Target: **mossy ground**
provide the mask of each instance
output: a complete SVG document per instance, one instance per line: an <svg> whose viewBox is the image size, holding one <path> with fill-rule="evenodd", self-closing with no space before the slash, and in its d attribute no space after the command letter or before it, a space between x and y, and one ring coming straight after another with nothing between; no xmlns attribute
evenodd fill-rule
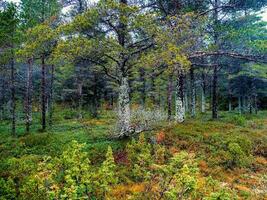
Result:
<svg viewBox="0 0 267 200"><path fill-rule="evenodd" d="M210 114L200 115L193 119L188 119L184 124L165 123L161 124L152 131L145 133L148 139L155 138L157 142L165 145L168 151L167 156L183 150L196 156L201 173L199 178L211 176L237 192L241 199L263 199L267 197L267 112L261 112L257 115L248 115L240 116L234 113L230 113L222 112L219 120L210 120ZM110 137L110 131L115 122L115 115L110 111L102 111L97 119L93 119L88 115L85 114L83 119L77 119L74 111L57 107L56 109L52 128L48 128L46 132L41 132L38 117L38 113L35 114L38 119L33 122L31 133L26 135L24 129L23 121L19 121L17 129L18 137L14 138L9 135L9 123L5 121L0 122L0 177L7 178L11 172L7 164L9 159L15 157L29 159L36 165L43 156L53 156L60 155L64 149L64 146L73 140L86 144L86 149L93 164L97 165L104 160L106 150L109 145L113 148L114 156L116 161L121 167L124 174L127 173L122 166L128 163L125 157L125 145L130 140L115 140ZM134 183L126 179L118 186L114 188L113 195L120 199L125 199L128 193L134 193L145 189L143 183ZM236 156L231 150L231 144L238 144L242 152Z"/></svg>

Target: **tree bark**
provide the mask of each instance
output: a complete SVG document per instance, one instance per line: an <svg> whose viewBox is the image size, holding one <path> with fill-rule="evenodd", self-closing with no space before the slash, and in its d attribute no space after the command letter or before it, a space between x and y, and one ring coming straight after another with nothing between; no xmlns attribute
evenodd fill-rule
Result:
<svg viewBox="0 0 267 200"><path fill-rule="evenodd" d="M212 117L213 119L217 119L218 117L218 58L215 54L214 58L214 62L215 64L213 72L213 87L212 92L213 90L212 99ZM214 7L215 7L213 15L214 21L214 29L216 29L219 23L218 16L219 18L219 12L218 10L219 2L220 1L216 0L214 2ZM219 48L219 43L218 30L215 30L214 33L214 43L217 48Z"/></svg>
<svg viewBox="0 0 267 200"><path fill-rule="evenodd" d="M217 119L218 117L218 84L217 86L218 82L218 67L216 66L214 67L213 76L213 87L212 92L213 90L212 97L212 117L213 119Z"/></svg>
<svg viewBox="0 0 267 200"><path fill-rule="evenodd" d="M181 71L180 73L177 69L176 83L175 98L175 111L176 109L175 117L175 121L179 123L180 123L184 122L185 118L185 108L183 100L183 76Z"/></svg>
<svg viewBox="0 0 267 200"><path fill-rule="evenodd" d="M41 60L41 69L42 67L41 71L42 75L41 80L41 112L42 126L42 130L45 131L46 129L46 76L45 63L45 59L44 55L42 55Z"/></svg>
<svg viewBox="0 0 267 200"><path fill-rule="evenodd" d="M79 119L82 119L83 118L82 113L83 100L83 96L82 92L83 94L83 88L82 90L83 86L83 85L80 81L78 84L77 92L78 90L78 105L79 115Z"/></svg>
<svg viewBox="0 0 267 200"><path fill-rule="evenodd" d="M140 89L141 97L141 104L143 108L145 107L146 99L146 83L145 74L145 70L144 68L140 68L139 71L141 85Z"/></svg>
<svg viewBox="0 0 267 200"><path fill-rule="evenodd" d="M171 120L172 112L172 101L173 85L173 75L172 72L169 76L167 95L167 99L168 113L168 120Z"/></svg>
<svg viewBox="0 0 267 200"><path fill-rule="evenodd" d="M206 85L205 76L203 72L202 76L202 80L201 91L201 112L204 113L206 112Z"/></svg>
<svg viewBox="0 0 267 200"><path fill-rule="evenodd" d="M48 108L49 112L49 126L52 126L53 120L53 115L54 109L53 105L54 97L54 74L55 68L54 70L54 65L51 65L51 72L50 87L49 103L48 107L49 106Z"/></svg>
<svg viewBox="0 0 267 200"><path fill-rule="evenodd" d="M228 111L231 112L232 110L232 94L231 87L231 83L229 80L228 87Z"/></svg>
<svg viewBox="0 0 267 200"><path fill-rule="evenodd" d="M128 78L126 77L122 77L121 83L119 89L119 95L118 104L119 124L120 130L119 137L124 137L124 136L128 137L131 132L130 123L130 104L129 91L129 87Z"/></svg>
<svg viewBox="0 0 267 200"><path fill-rule="evenodd" d="M241 99L241 95L239 95L238 98L238 108L239 114L242 114L242 110Z"/></svg>
<svg viewBox="0 0 267 200"><path fill-rule="evenodd" d="M11 64L10 62L11 66L11 75L10 73L11 77L11 111L12 119L11 128L11 132L13 136L16 136L16 109L15 92L15 63L14 56L14 52L12 49L12 53Z"/></svg>
<svg viewBox="0 0 267 200"><path fill-rule="evenodd" d="M190 69L190 83L191 91L190 89L191 93L191 117L193 117L193 119L196 115L196 94L195 83L195 79L194 70L192 66Z"/></svg>
<svg viewBox="0 0 267 200"><path fill-rule="evenodd" d="M33 59L31 58L29 59L28 59L27 76L26 86L25 103L25 119L26 133L29 133L30 131L30 127L32 119L32 71Z"/></svg>

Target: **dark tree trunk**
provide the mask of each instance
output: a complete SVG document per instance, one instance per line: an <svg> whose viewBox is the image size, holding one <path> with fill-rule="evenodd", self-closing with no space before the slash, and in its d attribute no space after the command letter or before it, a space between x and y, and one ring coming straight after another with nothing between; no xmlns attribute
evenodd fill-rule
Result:
<svg viewBox="0 0 267 200"><path fill-rule="evenodd" d="M169 76L168 87L167 98L168 114L168 120L171 120L172 112L172 102L173 86L173 75L172 72Z"/></svg>
<svg viewBox="0 0 267 200"><path fill-rule="evenodd" d="M54 98L53 94L54 96L54 74L55 68L54 70L54 65L51 65L51 72L50 87L49 104L48 108L49 112L49 126L52 126L53 118L53 113L54 109L53 104Z"/></svg>
<svg viewBox="0 0 267 200"><path fill-rule="evenodd" d="M192 66L190 69L190 83L191 91L190 89L191 93L191 117L195 117L196 115L196 96L195 83L195 79L194 70Z"/></svg>
<svg viewBox="0 0 267 200"><path fill-rule="evenodd" d="M141 100L141 104L144 108L145 107L146 99L146 85L145 72L144 68L140 68L139 71L140 77L141 87L140 85Z"/></svg>
<svg viewBox="0 0 267 200"><path fill-rule="evenodd" d="M201 112L204 113L206 112L206 84L205 75L203 71L202 75L202 79L201 90Z"/></svg>
<svg viewBox="0 0 267 200"><path fill-rule="evenodd" d="M212 92L213 90L212 97L212 117L213 119L217 119L218 117L218 87L217 89L218 85L217 86L218 82L218 67L216 66L214 67L213 76L213 88Z"/></svg>
<svg viewBox="0 0 267 200"><path fill-rule="evenodd" d="M11 132L13 136L16 136L16 109L15 92L15 68L14 53L12 49L11 67L11 111L12 119L11 128Z"/></svg>
<svg viewBox="0 0 267 200"><path fill-rule="evenodd" d="M42 126L42 130L45 131L46 129L46 76L45 63L45 59L44 54L41 58L41 69L42 67L41 71L42 75L41 80L41 114Z"/></svg>
<svg viewBox="0 0 267 200"><path fill-rule="evenodd" d="M214 58L214 65L215 63L213 74L213 87L212 92L213 90L212 99L212 117L213 119L217 119L218 117L218 58L216 55ZM219 13L218 9L219 5L219 0L215 0L214 3L214 7L215 7L213 15L214 21L214 30L215 28L214 35L214 43L217 48L219 48L219 41L218 30L216 30L218 26L219 22L218 17L219 17Z"/></svg>
<svg viewBox="0 0 267 200"><path fill-rule="evenodd" d="M97 75L94 75L94 83L95 83L93 87L93 94L94 92L93 99L93 110L92 114L94 118L97 118L98 116L98 111L97 113L98 109L98 100L97 96L98 97L97 82Z"/></svg>
<svg viewBox="0 0 267 200"><path fill-rule="evenodd" d="M151 77L151 94L150 94L152 102L154 106L158 103L156 103L156 97L155 99L156 93L155 78L153 74L154 74L154 72L153 70Z"/></svg>
<svg viewBox="0 0 267 200"><path fill-rule="evenodd" d="M26 88L25 101L25 116L26 124L25 122L26 129L26 133L28 133L30 132L30 128L32 117L32 84L32 70L33 60L31 57L28 61L27 74Z"/></svg>
<svg viewBox="0 0 267 200"><path fill-rule="evenodd" d="M232 110L232 92L231 87L231 83L229 80L228 89L228 111L231 112Z"/></svg>
<svg viewBox="0 0 267 200"><path fill-rule="evenodd" d="M0 120L3 120L4 118L4 98L5 94L4 83L5 85L4 80L4 76L2 80L1 78L1 83L0 98Z"/></svg>
<svg viewBox="0 0 267 200"><path fill-rule="evenodd" d="M241 99L241 95L239 95L238 98L238 108L239 114L242 114L242 108Z"/></svg>
<svg viewBox="0 0 267 200"><path fill-rule="evenodd" d="M77 90L78 94L78 105L79 115L79 119L82 119L83 118L82 113L83 99L83 93L82 95L83 91L83 84L80 82L79 81Z"/></svg>

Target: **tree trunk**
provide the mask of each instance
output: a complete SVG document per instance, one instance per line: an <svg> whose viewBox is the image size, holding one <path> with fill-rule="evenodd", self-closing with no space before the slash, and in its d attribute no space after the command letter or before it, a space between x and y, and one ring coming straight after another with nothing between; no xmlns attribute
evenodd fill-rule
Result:
<svg viewBox="0 0 267 200"><path fill-rule="evenodd" d="M171 120L172 110L172 101L173 85L173 75L172 72L169 76L168 88L167 97L168 114L168 120Z"/></svg>
<svg viewBox="0 0 267 200"><path fill-rule="evenodd" d="M180 123L184 122L185 118L185 107L183 101L183 76L181 71L180 73L177 69L178 72L177 73L176 79L177 78L176 82L175 99L175 111L176 109L175 117L175 121L179 123Z"/></svg>
<svg viewBox="0 0 267 200"><path fill-rule="evenodd" d="M196 97L195 82L194 70L192 66L190 69L190 79L191 95L191 117L193 117L193 119L196 115Z"/></svg>
<svg viewBox="0 0 267 200"><path fill-rule="evenodd" d="M258 108L257 99L257 95L255 94L254 98L254 102L255 106L254 104L255 114L258 114Z"/></svg>
<svg viewBox="0 0 267 200"><path fill-rule="evenodd" d="M52 126L53 118L53 113L54 109L53 104L54 98L53 94L54 96L53 92L54 94L54 74L55 68L54 70L54 65L51 65L51 73L50 88L50 95L48 108L49 112L49 126Z"/></svg>
<svg viewBox="0 0 267 200"><path fill-rule="evenodd" d="M146 85L145 72L144 68L140 68L139 70L140 78L141 85L140 87L141 99L140 97L141 101L141 104L143 108L145 107L146 99Z"/></svg>
<svg viewBox="0 0 267 200"><path fill-rule="evenodd" d="M131 132L130 123L130 103L129 92L129 88L128 77L122 77L122 79L119 88L118 108L119 122L119 126L120 130L119 137L128 137Z"/></svg>
<svg viewBox="0 0 267 200"><path fill-rule="evenodd" d="M79 114L78 118L81 119L83 118L82 113L83 99L82 92L83 94L82 87L83 89L83 85L80 81L78 84L77 92L78 90L78 108Z"/></svg>
<svg viewBox="0 0 267 200"><path fill-rule="evenodd" d="M213 87L212 92L213 90L212 99L212 117L213 119L217 119L218 117L218 58L216 55L214 58L214 65L215 63L213 74ZM215 9L214 10L213 16L214 20L214 27L215 29L217 28L219 24L219 19L218 21L219 16L219 12L218 10L219 4L219 0L215 0L214 5ZM217 48L219 48L219 43L218 30L215 30L214 34L214 43Z"/></svg>
<svg viewBox="0 0 267 200"><path fill-rule="evenodd" d="M32 70L33 60L31 57L28 61L27 76L26 86L25 103L25 117L26 125L25 123L26 129L26 133L29 133L30 131L30 127L32 119Z"/></svg>
<svg viewBox="0 0 267 200"><path fill-rule="evenodd" d="M153 70L151 77L151 93L150 94L153 106L156 106L157 102L156 101L156 89L155 82L155 78L153 74L154 74L154 72Z"/></svg>
<svg viewBox="0 0 267 200"><path fill-rule="evenodd" d="M205 91L203 87L201 89L201 112L204 113L206 112L206 102Z"/></svg>
<svg viewBox="0 0 267 200"><path fill-rule="evenodd" d="M212 97L212 117L213 119L217 119L218 117L218 90L217 86L218 82L218 67L216 66L214 66L213 79L213 88L212 92L213 90Z"/></svg>
<svg viewBox="0 0 267 200"><path fill-rule="evenodd" d="M4 76L2 81L2 78L1 81L1 86L0 90L1 88L0 93L0 120L3 120L4 118L4 95L5 97L4 90Z"/></svg>
<svg viewBox="0 0 267 200"><path fill-rule="evenodd" d="M241 96L239 94L238 99L238 108L239 114L242 114L242 109L241 100Z"/></svg>
<svg viewBox="0 0 267 200"><path fill-rule="evenodd" d="M228 111L231 112L232 110L232 95L230 83L229 81L228 88Z"/></svg>
<svg viewBox="0 0 267 200"><path fill-rule="evenodd" d="M15 68L14 53L12 49L11 67L11 112L12 118L11 131L13 136L16 136L16 110L15 93Z"/></svg>
<svg viewBox="0 0 267 200"><path fill-rule="evenodd" d="M206 112L206 85L205 76L203 72L202 76L202 80L201 93L201 112L204 113Z"/></svg>
<svg viewBox="0 0 267 200"><path fill-rule="evenodd" d="M42 118L41 116L42 120L42 130L45 131L46 127L46 76L45 63L45 59L44 54L41 59L42 64L41 65L41 69L42 67L41 71L42 75L41 80L41 112Z"/></svg>

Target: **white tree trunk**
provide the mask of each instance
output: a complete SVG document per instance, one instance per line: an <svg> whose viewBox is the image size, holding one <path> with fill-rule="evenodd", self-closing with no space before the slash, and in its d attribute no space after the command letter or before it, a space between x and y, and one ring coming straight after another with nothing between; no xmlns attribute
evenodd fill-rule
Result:
<svg viewBox="0 0 267 200"><path fill-rule="evenodd" d="M122 77L121 83L119 89L118 108L119 124L120 134L119 132L119 137L129 136L130 132L131 134L130 117L130 99L129 94L130 90L129 87L128 78L126 77Z"/></svg>
<svg viewBox="0 0 267 200"><path fill-rule="evenodd" d="M178 72L176 84L175 101L175 112L176 110L175 117L175 121L179 123L180 123L184 122L185 118L185 108L182 98L182 90L180 82L181 74L179 73Z"/></svg>

